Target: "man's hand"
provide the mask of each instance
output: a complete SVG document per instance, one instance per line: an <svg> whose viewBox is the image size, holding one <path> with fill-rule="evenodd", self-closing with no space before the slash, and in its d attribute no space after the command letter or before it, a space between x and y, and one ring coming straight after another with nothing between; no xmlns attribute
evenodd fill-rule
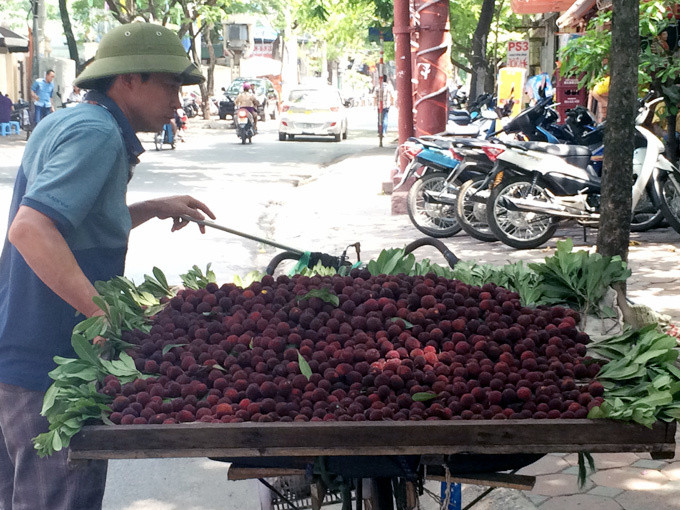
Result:
<svg viewBox="0 0 680 510"><path fill-rule="evenodd" d="M173 224L171 231L176 231L185 227L190 222L180 217L185 215L198 220L205 220L204 213L212 219L216 217L209 208L202 202L188 195L177 196L165 197L131 205L129 208L134 228L151 218L156 217L160 219L173 218ZM203 234L205 231L205 226L198 226Z"/></svg>

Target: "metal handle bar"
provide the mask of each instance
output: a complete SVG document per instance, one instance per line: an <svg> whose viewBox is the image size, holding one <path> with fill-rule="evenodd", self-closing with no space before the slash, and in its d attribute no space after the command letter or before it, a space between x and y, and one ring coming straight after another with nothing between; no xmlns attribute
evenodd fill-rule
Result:
<svg viewBox="0 0 680 510"><path fill-rule="evenodd" d="M179 216L184 220L194 222L200 225L209 227L259 242L301 255L305 252L273 241L267 239L242 232L205 220L199 220L186 215Z"/></svg>

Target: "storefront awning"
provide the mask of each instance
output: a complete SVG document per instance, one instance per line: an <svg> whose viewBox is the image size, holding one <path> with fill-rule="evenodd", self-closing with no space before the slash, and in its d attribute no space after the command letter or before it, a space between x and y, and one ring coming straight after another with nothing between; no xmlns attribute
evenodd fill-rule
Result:
<svg viewBox="0 0 680 510"><path fill-rule="evenodd" d="M574 0L511 0L511 8L514 13L519 14L535 14L551 12L561 12L567 10L574 2Z"/></svg>
<svg viewBox="0 0 680 510"><path fill-rule="evenodd" d="M29 43L28 39L4 27L0 27L0 47L5 47L10 52L29 52Z"/></svg>
<svg viewBox="0 0 680 510"><path fill-rule="evenodd" d="M596 4L596 0L576 0L566 12L557 19L556 23L559 28L566 28L577 24Z"/></svg>

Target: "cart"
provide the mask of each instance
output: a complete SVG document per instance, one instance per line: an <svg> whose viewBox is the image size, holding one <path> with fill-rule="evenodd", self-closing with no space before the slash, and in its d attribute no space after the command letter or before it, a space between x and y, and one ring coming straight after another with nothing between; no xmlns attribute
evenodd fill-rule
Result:
<svg viewBox="0 0 680 510"><path fill-rule="evenodd" d="M400 462L400 458L414 456L420 457L418 469L426 467L430 479L531 488L533 477L514 477L493 472L466 472L457 468L456 464L465 467L466 459L484 460L484 454L492 467L501 458L509 459L520 454L545 454L553 452L588 452L592 453L649 452L654 459L672 458L675 451L675 423L657 423L650 429L640 425L606 420L529 420L487 421L357 422L240 423L234 424L193 423L173 425L87 426L71 440L69 456L71 460L195 457L207 457L234 462L229 477L236 479L289 475L304 475L308 466L319 458L361 461L362 457L387 457ZM372 508L382 510L393 510L393 486L391 478L408 479L407 473L399 477L387 477L377 472L371 474L369 465L366 478L371 479L375 486L371 496L375 501ZM356 509L362 508L364 488L360 482L356 487Z"/></svg>

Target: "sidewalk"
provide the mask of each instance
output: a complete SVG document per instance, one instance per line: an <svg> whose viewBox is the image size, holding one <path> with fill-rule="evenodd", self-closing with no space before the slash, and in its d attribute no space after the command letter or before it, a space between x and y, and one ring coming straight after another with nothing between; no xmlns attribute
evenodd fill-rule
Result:
<svg viewBox="0 0 680 510"><path fill-rule="evenodd" d="M423 236L411 223L407 215L391 216L390 197L381 193L381 185L394 164L393 145L368 151L356 157L348 158L331 167L318 179L298 188L278 212L274 237L278 241L311 250L339 254L351 243L361 242L362 260L374 258L383 248L400 247ZM497 489L475 506L475 510L492 509L515 510L537 508L544 510L561 510L580 509L617 510L680 509L680 451L672 461L653 461L648 454L593 454L597 471L589 476L586 486L580 491L577 486L577 454L552 453L519 473L538 477L534 488L531 492L506 489ZM678 265L680 235L668 227L651 232L632 234L629 261L633 276L629 279L628 296L633 302L645 304L657 311L669 315L674 322L680 322L680 269ZM586 243L581 228L558 229L558 235L541 249L519 251L499 243L482 243L462 233L443 240L460 259L500 265L521 260L525 262L538 261L553 253L556 241L571 235L576 249L590 249L596 241L596 231L588 230ZM415 252L417 259L426 258L445 263L436 250L424 246ZM482 491L476 486L464 486L463 501L464 506Z"/></svg>

